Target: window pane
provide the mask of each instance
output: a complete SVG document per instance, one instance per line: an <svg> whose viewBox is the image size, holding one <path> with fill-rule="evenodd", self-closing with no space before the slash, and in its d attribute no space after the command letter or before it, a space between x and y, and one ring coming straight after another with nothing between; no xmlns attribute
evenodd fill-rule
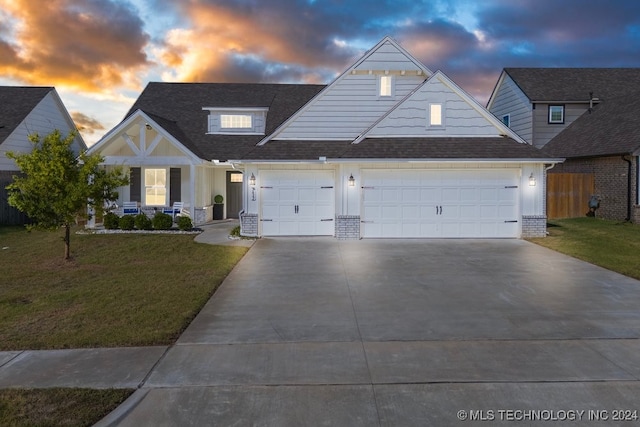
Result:
<svg viewBox="0 0 640 427"><path fill-rule="evenodd" d="M562 123L564 120L563 114L564 112L564 107L562 106L550 106L549 109L549 122L556 123Z"/></svg>
<svg viewBox="0 0 640 427"><path fill-rule="evenodd" d="M442 108L441 104L431 104L430 107L430 125L435 126L443 125L442 124Z"/></svg>
<svg viewBox="0 0 640 427"><path fill-rule="evenodd" d="M505 125L509 127L510 125L510 117L509 115L505 115L502 120Z"/></svg>
<svg viewBox="0 0 640 427"><path fill-rule="evenodd" d="M392 77L390 76L381 76L380 81L380 96L391 96L392 94L392 84L391 86L392 81Z"/></svg>
<svg viewBox="0 0 640 427"><path fill-rule="evenodd" d="M230 174L230 182L234 183L243 182L243 175L240 173L232 173L234 174Z"/></svg>
<svg viewBox="0 0 640 427"><path fill-rule="evenodd" d="M221 115L221 128L252 128L252 115Z"/></svg>
<svg viewBox="0 0 640 427"><path fill-rule="evenodd" d="M167 190L166 185L167 181L166 177L167 173L166 169L145 169L145 204L151 206L162 206L166 205L166 200Z"/></svg>

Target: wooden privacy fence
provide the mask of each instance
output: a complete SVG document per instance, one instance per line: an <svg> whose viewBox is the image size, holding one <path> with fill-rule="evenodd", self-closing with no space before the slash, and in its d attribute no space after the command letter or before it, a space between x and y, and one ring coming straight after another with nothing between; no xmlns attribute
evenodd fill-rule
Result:
<svg viewBox="0 0 640 427"><path fill-rule="evenodd" d="M595 191L593 174L577 173L549 173L547 176L547 215L548 219L553 219L579 217L585 216L589 209L589 200Z"/></svg>

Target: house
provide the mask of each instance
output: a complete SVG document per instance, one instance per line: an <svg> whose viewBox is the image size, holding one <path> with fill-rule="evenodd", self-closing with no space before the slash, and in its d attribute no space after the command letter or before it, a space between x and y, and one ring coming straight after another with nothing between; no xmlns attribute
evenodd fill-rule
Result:
<svg viewBox="0 0 640 427"><path fill-rule="evenodd" d="M551 155L566 158L565 162L549 171L550 178L561 179L560 174L583 175L590 177L592 196L599 198L598 216L610 219L639 221L637 185L638 177L638 130L635 122L638 112L635 98L640 92L640 68L506 68L502 72L487 105L489 110L523 138ZM580 203L573 215L582 215L588 211L588 194L584 194ZM577 189L557 202L569 205L575 205L573 198L580 196ZM549 202L555 196L548 195Z"/></svg>
<svg viewBox="0 0 640 427"><path fill-rule="evenodd" d="M6 186L13 181L13 176L18 173L19 169L13 160L6 156L6 152L30 152L33 148L28 136L35 133L42 136L46 135L57 129L64 135L77 129L55 88L51 87L32 87L0 86L0 224L5 225L23 224L27 219L21 212L8 205ZM78 133L73 144L76 150L86 149L86 144Z"/></svg>
<svg viewBox="0 0 640 427"><path fill-rule="evenodd" d="M545 166L563 161L539 151L498 120L440 71L432 72L392 39L386 37L327 86L266 84L149 83L122 122L110 131L89 151L102 153L106 165L123 165L131 170L131 188L120 191L122 201L136 200L147 210L166 207L181 199L188 207L197 225L210 220L213 199L217 193L225 197L226 217L239 217L244 236L332 236L343 239L394 237L501 237L544 236L546 229L544 194Z"/></svg>

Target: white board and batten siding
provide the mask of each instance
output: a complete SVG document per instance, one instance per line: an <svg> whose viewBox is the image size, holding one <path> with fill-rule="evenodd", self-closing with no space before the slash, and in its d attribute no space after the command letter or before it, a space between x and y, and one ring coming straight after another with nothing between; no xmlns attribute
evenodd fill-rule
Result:
<svg viewBox="0 0 640 427"><path fill-rule="evenodd" d="M510 115L510 128L514 131L526 141L532 144L533 136L533 130L532 107L530 101L522 91L513 81L508 75L504 74L503 78L489 107L491 113L495 115L501 122L504 115Z"/></svg>
<svg viewBox="0 0 640 427"><path fill-rule="evenodd" d="M518 169L494 170L362 170L362 183L361 233L363 238L516 238L520 234L519 213L520 181Z"/></svg>
<svg viewBox="0 0 640 427"><path fill-rule="evenodd" d="M434 78L427 82L387 116L376 125L367 135L373 137L396 136L413 136L417 137L432 136L499 136L499 130L482 114L459 95L439 80ZM443 126L432 127L428 126L429 105L433 103L442 105L443 119Z"/></svg>
<svg viewBox="0 0 640 427"><path fill-rule="evenodd" d="M9 151L18 152L29 152L33 149L28 136L37 132L42 138L57 128L65 138L71 130L75 130L73 123L69 117L64 106L58 100L56 95L51 91L45 95L45 96L27 116L25 119L0 146L0 170L8 170L17 171L18 169L13 160L6 157L5 153ZM76 142L75 149L80 150L80 144Z"/></svg>
<svg viewBox="0 0 640 427"><path fill-rule="evenodd" d="M262 236L333 236L335 232L335 182L334 171L326 170L266 170L261 172L260 179L261 220Z"/></svg>
<svg viewBox="0 0 640 427"><path fill-rule="evenodd" d="M387 42L371 53L360 63L342 75L322 92L292 121L277 135L278 139L346 140L355 138L369 127L400 100L421 84L427 77L423 69L411 58L398 49L392 44ZM394 96L380 98L378 78L388 72L393 78Z"/></svg>

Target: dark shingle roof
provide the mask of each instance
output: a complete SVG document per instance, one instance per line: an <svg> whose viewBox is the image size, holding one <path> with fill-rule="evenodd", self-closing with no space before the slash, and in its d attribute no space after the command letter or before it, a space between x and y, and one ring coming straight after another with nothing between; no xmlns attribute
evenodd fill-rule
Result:
<svg viewBox="0 0 640 427"><path fill-rule="evenodd" d="M505 68L505 72L509 75L531 101L589 101L589 94L593 91L593 97L604 99L621 96L635 90L640 90L640 68Z"/></svg>
<svg viewBox="0 0 640 427"><path fill-rule="evenodd" d="M260 147L256 147L244 157L249 160L317 160L322 156L332 159L454 159L549 159L549 155L530 145L519 143L510 138L498 137L422 137L412 138L368 138L356 145L349 142L324 141L281 141L273 140Z"/></svg>
<svg viewBox="0 0 640 427"><path fill-rule="evenodd" d="M632 94L620 97L608 99L597 105L590 114L585 113L559 134L546 144L543 150L552 155L566 157L592 157L597 156L631 154L640 149L640 91Z"/></svg>
<svg viewBox="0 0 640 427"><path fill-rule="evenodd" d="M319 85L216 83L149 83L128 113L127 117L139 109L149 115L195 154L204 159L222 161L240 158L264 137L260 135L207 135L207 117L209 112L201 109L205 107L236 108L245 107L269 107L266 126L266 134L268 135L326 86Z"/></svg>
<svg viewBox="0 0 640 427"><path fill-rule="evenodd" d="M46 95L54 89L53 87L29 87L7 86L0 86L0 143L2 143L29 114Z"/></svg>

